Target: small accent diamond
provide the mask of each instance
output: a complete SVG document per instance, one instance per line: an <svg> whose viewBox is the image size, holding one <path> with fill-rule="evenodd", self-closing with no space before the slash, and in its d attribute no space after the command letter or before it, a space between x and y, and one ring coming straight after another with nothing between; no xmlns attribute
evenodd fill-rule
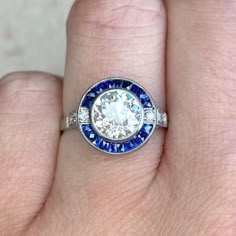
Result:
<svg viewBox="0 0 236 236"><path fill-rule="evenodd" d="M167 115L166 113L160 110L157 110L157 124L162 127L167 127L168 124Z"/></svg>
<svg viewBox="0 0 236 236"><path fill-rule="evenodd" d="M84 107L80 107L78 110L78 115L79 123L89 123L90 120L89 115L89 109Z"/></svg>
<svg viewBox="0 0 236 236"><path fill-rule="evenodd" d="M147 123L154 124L156 121L156 113L154 109L152 108L145 108L144 111L144 121Z"/></svg>
<svg viewBox="0 0 236 236"><path fill-rule="evenodd" d="M77 110L75 110L70 113L69 114L67 118L67 124L68 128L73 128L77 126Z"/></svg>

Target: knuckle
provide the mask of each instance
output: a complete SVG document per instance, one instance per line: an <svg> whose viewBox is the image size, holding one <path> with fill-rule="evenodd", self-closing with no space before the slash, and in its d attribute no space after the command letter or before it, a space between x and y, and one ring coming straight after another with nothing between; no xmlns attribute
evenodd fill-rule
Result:
<svg viewBox="0 0 236 236"><path fill-rule="evenodd" d="M2 77L0 81L0 85L7 84L5 83L10 83L16 80L20 80L25 77L25 73L23 72L11 72L7 74Z"/></svg>
<svg viewBox="0 0 236 236"><path fill-rule="evenodd" d="M42 89L47 88L54 83L59 80L55 78L55 77L51 75L46 73L34 72L12 72L7 74L0 79L0 90L9 91L20 90L29 87L36 90L38 89Z"/></svg>
<svg viewBox="0 0 236 236"><path fill-rule="evenodd" d="M71 9L69 16L67 20L67 27L69 31L75 29L79 23L101 29L102 28L116 29L133 28L139 27L140 28L145 26L146 28L152 26L156 23L156 20L163 17L165 12L163 5L160 1L151 1L150 0L148 4L144 4L143 1L132 1L128 3L124 0L115 2L100 0L96 1L88 0L84 0L80 1L75 1Z"/></svg>
<svg viewBox="0 0 236 236"><path fill-rule="evenodd" d="M19 112L32 112L34 109L36 113L38 108L42 109L42 107L46 108L46 104L50 105L51 104L57 103L61 84L59 80L55 77L49 74L36 72L13 72L4 76L0 81L0 105L1 111L6 113ZM36 106L34 105L39 104Z"/></svg>

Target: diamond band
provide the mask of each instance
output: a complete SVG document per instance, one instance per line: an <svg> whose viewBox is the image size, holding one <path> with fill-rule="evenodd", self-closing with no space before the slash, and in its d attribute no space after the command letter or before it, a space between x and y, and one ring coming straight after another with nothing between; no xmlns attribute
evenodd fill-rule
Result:
<svg viewBox="0 0 236 236"><path fill-rule="evenodd" d="M156 114L156 110L152 108L146 108L148 109L144 109L144 119L146 123L155 124L157 120Z"/></svg>
<svg viewBox="0 0 236 236"><path fill-rule="evenodd" d="M77 123L80 124L84 124L85 122L85 124L90 122L90 120L89 109L81 107L79 107L78 112L78 114L77 119L78 119Z"/></svg>
<svg viewBox="0 0 236 236"><path fill-rule="evenodd" d="M133 81L121 78L110 78L99 82L90 88L83 97L78 108L71 112L66 119L66 124L63 125L63 129L73 128L78 127L86 140L94 147L104 152L112 154L121 154L133 151L141 147L148 141L155 129L155 127L167 127L167 114L164 112L156 108L154 103L151 97L145 89Z"/></svg>

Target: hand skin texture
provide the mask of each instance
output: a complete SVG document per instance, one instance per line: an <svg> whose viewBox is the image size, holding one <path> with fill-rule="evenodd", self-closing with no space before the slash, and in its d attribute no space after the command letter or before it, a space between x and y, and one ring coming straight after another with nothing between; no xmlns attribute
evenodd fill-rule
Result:
<svg viewBox="0 0 236 236"><path fill-rule="evenodd" d="M236 236L236 230L236 0L138 0L77 0L73 6L67 22L67 31L68 45L65 76L63 82L52 75L38 72L19 72L6 75L0 82L0 236L127 236ZM159 129L143 148L131 154L118 157L111 157L92 148L81 136L80 132L73 130L60 134L60 118L76 107L82 95L89 86L102 79L110 76L126 77L136 81L145 87L152 95L157 105L169 113L169 127L167 131Z"/></svg>

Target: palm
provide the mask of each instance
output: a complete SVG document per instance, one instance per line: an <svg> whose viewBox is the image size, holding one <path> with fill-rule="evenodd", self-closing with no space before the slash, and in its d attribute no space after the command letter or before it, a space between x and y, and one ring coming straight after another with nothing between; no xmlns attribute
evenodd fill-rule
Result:
<svg viewBox="0 0 236 236"><path fill-rule="evenodd" d="M0 84L0 159L0 235L178 235L235 235L235 162L236 129L235 94L236 89L235 72L236 51L234 46L236 2L226 1L217 4L212 1L166 1L166 11L163 2L154 0L144 1L135 0L128 4L124 1L81 1L75 4L68 22L68 52L64 84L50 75L39 73L20 73L8 75ZM112 158L93 149L86 143L77 130L69 131L60 136L60 121L62 111L65 115L76 106L84 91L97 80L109 76L118 76L135 80L145 86L153 96L156 103L164 109L168 109L170 124L167 134L162 130L158 130L147 145L133 154L117 158ZM168 16L168 39L166 43L166 12ZM165 62L168 67L165 74Z"/></svg>

